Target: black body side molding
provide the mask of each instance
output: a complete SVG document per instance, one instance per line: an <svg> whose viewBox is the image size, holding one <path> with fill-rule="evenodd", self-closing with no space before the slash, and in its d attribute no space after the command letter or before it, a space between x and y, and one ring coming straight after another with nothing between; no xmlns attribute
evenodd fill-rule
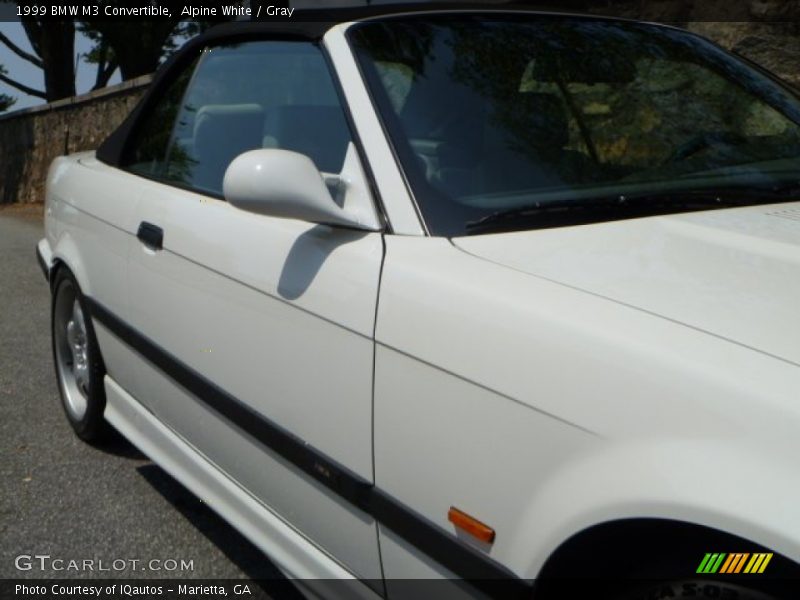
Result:
<svg viewBox="0 0 800 600"><path fill-rule="evenodd" d="M91 317L201 402L309 476L367 514L444 567L487 595L505 598L529 598L533 590L532 583L518 577L504 566L463 542L449 532L382 491L371 483L226 392L202 375L167 352L143 334L119 318L93 298L85 297Z"/></svg>

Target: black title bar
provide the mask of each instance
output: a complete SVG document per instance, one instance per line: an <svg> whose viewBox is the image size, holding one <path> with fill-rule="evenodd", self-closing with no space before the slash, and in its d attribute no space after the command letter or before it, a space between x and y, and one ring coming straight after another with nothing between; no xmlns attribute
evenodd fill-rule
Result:
<svg viewBox="0 0 800 600"><path fill-rule="evenodd" d="M406 10L464 9L477 8L497 10L510 9L532 9L564 13L577 13L676 23L701 22L760 22L777 23L800 22L800 2L755 3L750 0L730 0L724 3L700 3L689 0L674 0L670 2L659 0L497 0L491 2L392 2L384 0L354 0L344 8L324 8L327 3L317 0L197 0L193 2L179 1L123 0L0 0L0 21L19 21L25 19L50 20L111 20L129 22L158 20L185 21L222 21L231 20L340 22Z"/></svg>

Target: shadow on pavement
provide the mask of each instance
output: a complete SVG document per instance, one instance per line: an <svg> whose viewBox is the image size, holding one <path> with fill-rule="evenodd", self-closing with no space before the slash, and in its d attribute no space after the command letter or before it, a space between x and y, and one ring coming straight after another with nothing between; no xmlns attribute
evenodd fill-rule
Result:
<svg viewBox="0 0 800 600"><path fill-rule="evenodd" d="M103 452L124 458L140 460L148 460L148 458L142 453L130 442L123 436L113 428L109 427L108 432L104 434L105 437L94 447Z"/></svg>
<svg viewBox="0 0 800 600"><path fill-rule="evenodd" d="M219 516L191 492L157 465L151 463L137 468L140 475L208 539L216 546L256 584L270 597L291 600L304 598L290 581L268 559L261 551Z"/></svg>

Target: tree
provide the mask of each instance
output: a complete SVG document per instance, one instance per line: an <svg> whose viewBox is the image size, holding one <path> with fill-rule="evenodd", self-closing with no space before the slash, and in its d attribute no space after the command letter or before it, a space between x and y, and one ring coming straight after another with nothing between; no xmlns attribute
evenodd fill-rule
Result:
<svg viewBox="0 0 800 600"><path fill-rule="evenodd" d="M179 39L197 35L214 23L208 21L180 22L181 16L174 10L172 18L153 21L137 21L133 27L131 23L121 20L95 19L84 20L79 26L79 30L96 43L87 57L87 62L97 64L97 76L96 87L101 87L106 83L116 67L120 69L121 79L126 80L154 72L164 57L172 53L177 48ZM108 1L104 4L123 6L123 2Z"/></svg>
<svg viewBox="0 0 800 600"><path fill-rule="evenodd" d="M175 49L174 39L178 17L156 21L142 21L132 24L124 21L108 20L84 20L84 30L96 39L93 59L98 61L98 70L104 61L109 66L112 59L119 67L122 79L126 80L154 72L165 53ZM102 79L98 71L98 80Z"/></svg>
<svg viewBox="0 0 800 600"><path fill-rule="evenodd" d="M32 17L21 17L21 23L25 31L34 53L27 52L15 44L0 31L0 41L14 53L43 71L45 85L43 90L32 88L10 78L4 70L0 72L0 80L27 94L51 101L75 95L74 36L75 29L73 21L53 21L37 19Z"/></svg>
<svg viewBox="0 0 800 600"><path fill-rule="evenodd" d="M87 63L96 65L96 76L92 91L106 86L114 72L119 66L114 52L105 38L100 32L90 26L86 23L78 23L78 30L95 43L90 51L84 55L84 59Z"/></svg>
<svg viewBox="0 0 800 600"><path fill-rule="evenodd" d="M94 41L94 47L83 58L97 67L93 90L106 86L115 70L119 68L123 81L154 72L163 58L175 50L181 38L195 35L210 26L212 22L181 22L179 11L172 11L172 18L149 21L112 20L104 18L89 18L78 23L79 31ZM0 80L26 94L44 99L48 102L75 95L75 39L76 23L72 20L54 21L22 16L20 20L34 52L29 52L20 47L0 31L0 43L20 57L43 71L45 89L38 89L24 84L10 77L6 70L0 67ZM14 99L0 94L0 111L11 105ZM98 4L124 7L127 3L120 0L107 0Z"/></svg>
<svg viewBox="0 0 800 600"><path fill-rule="evenodd" d="M17 100L5 94L0 94L0 112L3 112L9 109ZM6 76L6 71L2 64L0 67L0 75Z"/></svg>

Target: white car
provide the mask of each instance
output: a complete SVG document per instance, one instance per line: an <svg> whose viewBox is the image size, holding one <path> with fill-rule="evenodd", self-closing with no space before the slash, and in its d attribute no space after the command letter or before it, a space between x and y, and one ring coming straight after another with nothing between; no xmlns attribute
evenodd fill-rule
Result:
<svg viewBox="0 0 800 600"><path fill-rule="evenodd" d="M287 574L302 581L355 579L347 593L402 598L409 580L441 580L468 595L568 597L563 587L572 578L613 578L614 598L638 591L646 577L668 578L660 589L676 596L777 597L800 560L800 204L800 103L796 94L763 71L686 30L638 22L518 11L421 11L336 22L302 21L226 24L189 41L159 72L150 90L124 124L97 150L56 159L47 179L46 232L37 253L51 287L54 360L66 415L79 437L93 441L109 423L254 542Z"/></svg>

